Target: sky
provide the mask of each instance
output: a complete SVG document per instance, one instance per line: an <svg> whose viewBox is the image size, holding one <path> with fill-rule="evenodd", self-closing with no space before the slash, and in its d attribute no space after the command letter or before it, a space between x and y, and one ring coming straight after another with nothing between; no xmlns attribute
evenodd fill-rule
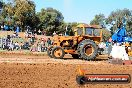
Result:
<svg viewBox="0 0 132 88"><path fill-rule="evenodd" d="M32 0L35 2L36 6L36 10L37 12L41 11L42 8L46 8L51 7L55 9L56 9L62 13L64 17L64 21L67 22L75 22L90 23L90 22L94 17L96 14L100 14L101 13L105 15L107 18L108 16L111 12L116 10L117 9L122 9L126 8L132 10L132 0Z"/></svg>

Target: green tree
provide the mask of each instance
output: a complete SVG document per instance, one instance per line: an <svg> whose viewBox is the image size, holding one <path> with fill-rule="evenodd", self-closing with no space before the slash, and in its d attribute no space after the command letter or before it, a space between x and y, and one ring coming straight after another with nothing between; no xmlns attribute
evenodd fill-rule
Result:
<svg viewBox="0 0 132 88"><path fill-rule="evenodd" d="M51 8L46 8L48 9L42 9L40 10L42 11L37 13L37 18L38 16L40 20L40 24L38 26L39 29L41 29L41 31L45 30L47 35L52 35L54 31L55 32L58 34L61 33L65 30L65 24L63 20L64 18L61 12L60 12L55 9Z"/></svg>
<svg viewBox="0 0 132 88"><path fill-rule="evenodd" d="M111 36L111 32L106 29L102 29L102 34L103 32L102 36L103 34L103 41L108 41Z"/></svg>
<svg viewBox="0 0 132 88"><path fill-rule="evenodd" d="M3 1L2 5L3 5L1 9L0 20L3 21L4 21L4 18L6 18L7 14L5 10L5 3Z"/></svg>
<svg viewBox="0 0 132 88"><path fill-rule="evenodd" d="M104 24L103 25L111 24L114 26L110 28L111 32L112 35L115 31L116 29L117 31L117 26L120 21L122 21L122 18L125 17L127 22L126 23L126 27L127 31L128 31L132 30L132 11L128 9L127 10L126 8L122 10L118 9L116 11L112 11L108 17L109 18L105 18L105 16L103 14L95 15L94 19L89 23L91 24L100 25Z"/></svg>
<svg viewBox="0 0 132 88"><path fill-rule="evenodd" d="M36 23L36 18L37 18L35 14L35 5L33 1L29 0L9 0L6 5L5 3L3 7L2 17L3 17L5 22L7 23L11 20L13 20L15 24L20 25L20 26L24 31L24 27L27 25L32 27L37 26L33 24L35 23L36 25L37 21Z"/></svg>
<svg viewBox="0 0 132 88"><path fill-rule="evenodd" d="M66 31L69 36L73 36L74 34L74 30L78 24L77 22L71 22L73 23L68 23L66 24L67 28L67 31Z"/></svg>
<svg viewBox="0 0 132 88"><path fill-rule="evenodd" d="M115 20L115 24L113 28L113 33L117 28L117 23L118 25L119 21L122 21L122 18L125 17L126 17L127 25L126 26L127 30L131 30L132 22L132 11L128 9L126 9L126 8L122 10L118 9L116 11L112 11L108 17L107 19L107 23L111 24L113 20L114 22Z"/></svg>
<svg viewBox="0 0 132 88"><path fill-rule="evenodd" d="M90 22L90 24L95 25L99 25L103 24L103 20L105 20L105 18L104 14L98 14L100 15L95 15L94 19Z"/></svg>

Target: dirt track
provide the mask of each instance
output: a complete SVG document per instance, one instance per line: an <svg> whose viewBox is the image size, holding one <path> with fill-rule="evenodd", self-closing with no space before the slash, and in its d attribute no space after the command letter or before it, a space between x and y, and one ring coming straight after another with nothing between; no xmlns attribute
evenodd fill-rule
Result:
<svg viewBox="0 0 132 88"><path fill-rule="evenodd" d="M92 62L84 61L75 59L59 60L52 59L47 56L43 56L33 55L32 56L28 55L23 55L19 54L15 55L9 54L0 54L0 88L79 88L77 87L84 88L132 88L132 83L126 84L87 84L83 86L79 86L75 81L77 73L78 73L77 69L80 65L81 67L82 68L87 69L86 72L86 73L91 74L95 73L98 74L116 74L114 73L123 74L121 73L131 74L132 76L132 66L114 65L108 64L108 63L104 61ZM65 57L68 58L72 58L69 56Z"/></svg>

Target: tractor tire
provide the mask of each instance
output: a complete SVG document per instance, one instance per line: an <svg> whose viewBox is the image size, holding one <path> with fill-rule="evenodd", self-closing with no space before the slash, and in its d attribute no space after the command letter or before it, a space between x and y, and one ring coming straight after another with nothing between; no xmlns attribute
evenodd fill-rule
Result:
<svg viewBox="0 0 132 88"><path fill-rule="evenodd" d="M74 59L78 59L79 58L78 54L71 54Z"/></svg>
<svg viewBox="0 0 132 88"><path fill-rule="evenodd" d="M53 58L52 53L53 46L51 46L47 49L47 53L50 58Z"/></svg>
<svg viewBox="0 0 132 88"><path fill-rule="evenodd" d="M83 40L83 41L79 43L78 48L78 50L77 50L80 57L81 58L85 59L86 60L94 60L96 57L98 53L98 48L95 42L89 39L85 39L87 40Z"/></svg>
<svg viewBox="0 0 132 88"><path fill-rule="evenodd" d="M77 76L76 78L76 82L80 85L86 84L85 83L86 80L84 76Z"/></svg>
<svg viewBox="0 0 132 88"><path fill-rule="evenodd" d="M56 46L58 47L54 47L52 51L52 54L53 58L58 59L62 59L64 57L65 53L64 49L60 47Z"/></svg>

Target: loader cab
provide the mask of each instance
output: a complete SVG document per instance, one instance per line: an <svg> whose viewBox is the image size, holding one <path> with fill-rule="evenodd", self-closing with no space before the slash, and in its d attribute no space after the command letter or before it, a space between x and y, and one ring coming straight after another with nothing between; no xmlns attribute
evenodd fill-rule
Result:
<svg viewBox="0 0 132 88"><path fill-rule="evenodd" d="M95 36L102 36L102 32L101 27L100 27L96 25L95 25L81 24L77 26L75 32L75 36L92 36L90 37Z"/></svg>
<svg viewBox="0 0 132 88"><path fill-rule="evenodd" d="M102 29L101 31L101 29L97 29L97 28L92 27L90 28L85 28L85 35L94 36L101 36Z"/></svg>
<svg viewBox="0 0 132 88"><path fill-rule="evenodd" d="M79 41L81 41L83 39L90 39L94 41L95 41L96 44L98 44L103 40L102 35L102 28L98 25L93 25L83 24L79 24L74 31L75 31L75 36L78 36L79 37Z"/></svg>

